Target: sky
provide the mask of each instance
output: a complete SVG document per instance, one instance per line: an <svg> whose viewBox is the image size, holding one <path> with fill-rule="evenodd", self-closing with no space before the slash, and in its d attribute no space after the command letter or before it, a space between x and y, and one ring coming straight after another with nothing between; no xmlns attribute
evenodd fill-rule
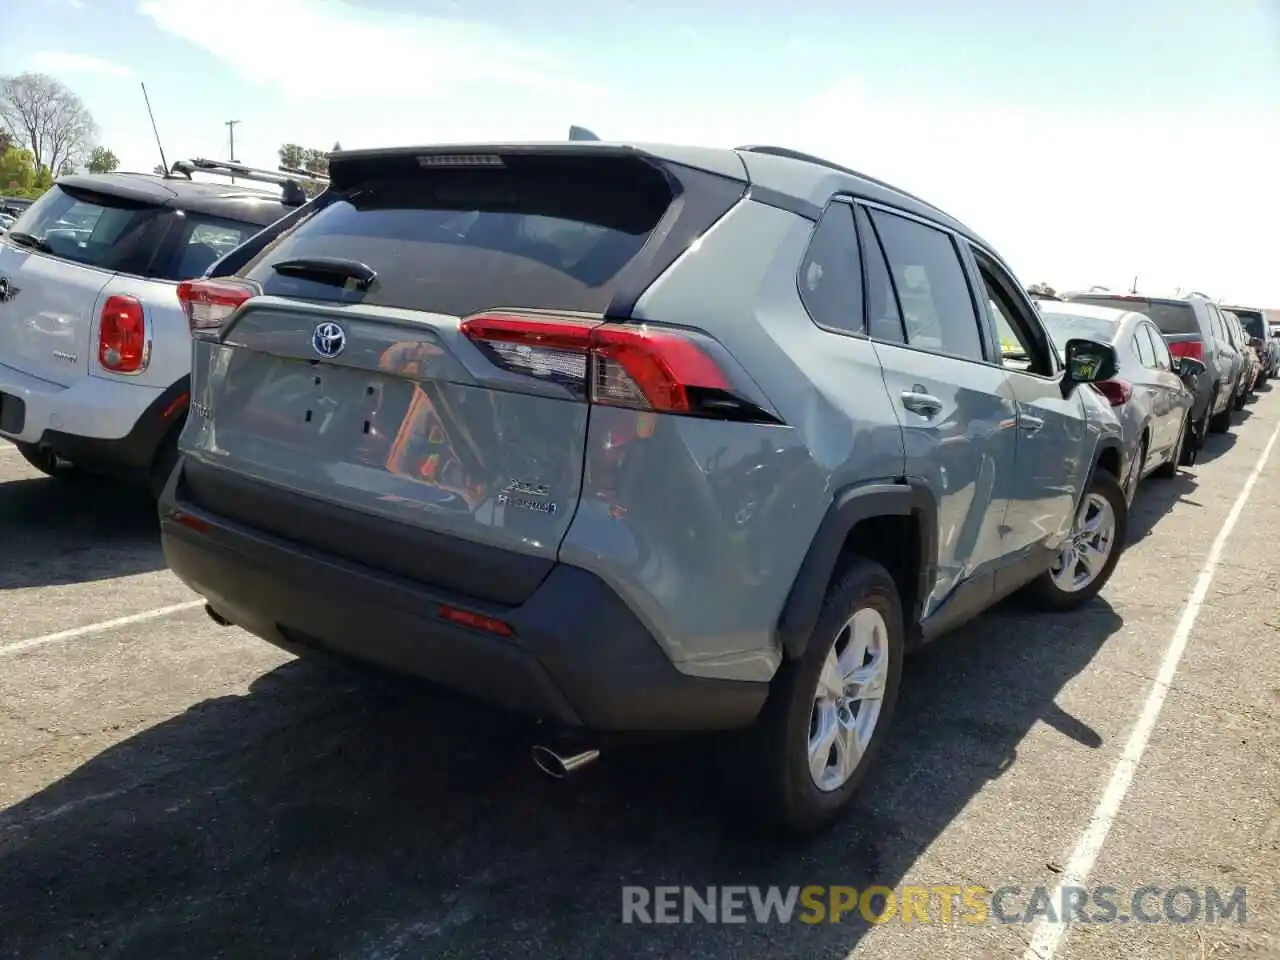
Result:
<svg viewBox="0 0 1280 960"><path fill-rule="evenodd" d="M160 161L139 84L145 81L168 158L229 156L227 120L235 120L235 159L275 168L277 147L288 141L322 149L455 142L565 139L569 124L585 125L604 139L729 146L771 143L815 153L898 185L958 217L997 249L1024 283L1047 282L1060 289L1100 285L1156 293L1195 289L1225 300L1280 308L1277 224L1280 219L1280 0L812 0L804 4L761 4L759 0L575 0L127 0L9 0L0 24L0 75L34 69L57 77L82 96L124 169L149 170Z"/></svg>

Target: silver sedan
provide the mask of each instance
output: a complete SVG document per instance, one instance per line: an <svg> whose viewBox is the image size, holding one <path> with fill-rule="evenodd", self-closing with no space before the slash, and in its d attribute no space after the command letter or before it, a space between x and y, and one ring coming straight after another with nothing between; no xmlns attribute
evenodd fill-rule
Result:
<svg viewBox="0 0 1280 960"><path fill-rule="evenodd" d="M1143 314L1080 303L1041 300L1037 304L1051 338L1060 352L1071 338L1087 338L1112 343L1120 365L1114 379L1093 385L1108 399L1121 422L1131 466L1122 483L1131 501L1139 482L1148 475L1173 477L1180 465L1189 465L1195 461L1197 450L1190 417L1195 394L1188 385L1203 368L1194 358L1172 357L1157 327Z"/></svg>

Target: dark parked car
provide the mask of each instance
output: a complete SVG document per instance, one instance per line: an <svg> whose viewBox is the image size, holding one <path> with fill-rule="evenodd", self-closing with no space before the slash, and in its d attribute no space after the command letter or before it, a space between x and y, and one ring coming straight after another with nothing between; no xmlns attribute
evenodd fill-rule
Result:
<svg viewBox="0 0 1280 960"><path fill-rule="evenodd" d="M1261 369L1259 374L1258 385L1262 384L1275 375L1280 362L1280 342L1265 319L1263 310L1255 308L1231 306L1226 308L1238 318L1249 338L1250 345L1258 355Z"/></svg>

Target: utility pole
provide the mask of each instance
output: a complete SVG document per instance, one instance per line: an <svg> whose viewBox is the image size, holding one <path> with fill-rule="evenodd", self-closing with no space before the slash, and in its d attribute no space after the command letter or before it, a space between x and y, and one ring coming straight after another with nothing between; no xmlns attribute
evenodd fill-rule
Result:
<svg viewBox="0 0 1280 960"><path fill-rule="evenodd" d="M242 121L236 120L230 120L225 122L229 132L229 143L230 153L229 160L235 162L234 135L234 127ZM231 183L235 183L234 177L231 177Z"/></svg>

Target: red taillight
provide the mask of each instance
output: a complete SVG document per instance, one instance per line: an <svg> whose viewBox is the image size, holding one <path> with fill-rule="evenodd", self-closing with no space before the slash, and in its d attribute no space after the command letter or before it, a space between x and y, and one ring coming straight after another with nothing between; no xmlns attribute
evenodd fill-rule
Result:
<svg viewBox="0 0 1280 960"><path fill-rule="evenodd" d="M512 636L514 632L508 624L500 620L447 605L440 605L437 612L440 618L470 628L503 636Z"/></svg>
<svg viewBox="0 0 1280 960"><path fill-rule="evenodd" d="M188 320L190 331L194 335L215 333L231 315L246 301L261 292L255 283L248 281L229 279L206 279L181 282L178 286L177 294Z"/></svg>
<svg viewBox="0 0 1280 960"><path fill-rule="evenodd" d="M103 368L112 372L130 374L137 373L145 369L149 360L149 346L142 303L134 297L122 295L113 295L106 300L100 318L98 344L98 361Z"/></svg>
<svg viewBox="0 0 1280 960"><path fill-rule="evenodd" d="M503 313L472 316L461 323L461 332L485 351L491 360L506 370L565 385L595 404L658 412L766 420L774 419L748 398L737 395L733 381L713 355L714 347L699 335L642 325L616 324L594 319L529 316Z"/></svg>
<svg viewBox="0 0 1280 960"><path fill-rule="evenodd" d="M1204 347L1202 342L1197 340L1189 340L1166 343L1171 354L1176 357L1190 357L1202 362L1204 358Z"/></svg>
<svg viewBox="0 0 1280 960"><path fill-rule="evenodd" d="M1095 386L1109 402L1113 407L1122 405L1127 402L1133 392L1130 384L1121 380L1113 379L1095 383Z"/></svg>

